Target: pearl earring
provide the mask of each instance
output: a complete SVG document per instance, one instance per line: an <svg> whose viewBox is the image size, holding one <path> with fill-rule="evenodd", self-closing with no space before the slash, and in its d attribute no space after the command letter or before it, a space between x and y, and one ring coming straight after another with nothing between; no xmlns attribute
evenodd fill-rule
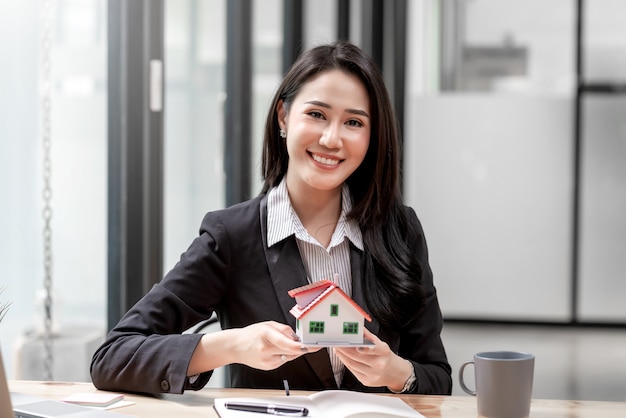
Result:
<svg viewBox="0 0 626 418"><path fill-rule="evenodd" d="M287 136L286 131L284 129L280 129L279 134L281 138L285 139Z"/></svg>

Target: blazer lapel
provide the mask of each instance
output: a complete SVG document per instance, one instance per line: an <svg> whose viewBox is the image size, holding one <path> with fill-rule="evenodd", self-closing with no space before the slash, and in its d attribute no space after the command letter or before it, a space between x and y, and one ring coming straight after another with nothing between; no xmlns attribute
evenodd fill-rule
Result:
<svg viewBox="0 0 626 418"><path fill-rule="evenodd" d="M296 323L295 317L288 312L295 304L295 299L288 295L289 290L308 284L306 273L294 235L268 248L267 243L267 197L261 199L260 208L262 234L267 264L276 295L285 318L285 323L295 329ZM325 349L304 356L324 387L332 387L336 385L327 350Z"/></svg>
<svg viewBox="0 0 626 418"><path fill-rule="evenodd" d="M260 205L261 228L266 260L274 290L285 318L285 323L295 328L295 318L288 312L295 304L295 299L288 295L289 290L308 284L306 273L294 236L289 237L282 241L275 244L270 248L268 248L267 241L267 196L261 200Z"/></svg>
<svg viewBox="0 0 626 418"><path fill-rule="evenodd" d="M288 295L288 292L293 289L308 284L304 267L302 263L297 245L294 237L290 237L285 240L274 245L270 248L265 247L266 258L271 278L278 301L285 317L285 322L294 328L296 324L295 317L289 313L290 309L295 305L295 299Z"/></svg>

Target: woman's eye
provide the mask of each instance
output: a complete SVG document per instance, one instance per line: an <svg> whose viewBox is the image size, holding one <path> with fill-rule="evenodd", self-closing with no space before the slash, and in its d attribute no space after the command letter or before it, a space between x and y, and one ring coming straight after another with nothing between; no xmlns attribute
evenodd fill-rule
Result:
<svg viewBox="0 0 626 418"><path fill-rule="evenodd" d="M355 127L360 127L364 125L359 121L357 120L348 120L350 121L346 122L347 125Z"/></svg>
<svg viewBox="0 0 626 418"><path fill-rule="evenodd" d="M320 118L320 119L324 117L322 113L316 111L312 111L308 113L310 114L309 115L315 118Z"/></svg>

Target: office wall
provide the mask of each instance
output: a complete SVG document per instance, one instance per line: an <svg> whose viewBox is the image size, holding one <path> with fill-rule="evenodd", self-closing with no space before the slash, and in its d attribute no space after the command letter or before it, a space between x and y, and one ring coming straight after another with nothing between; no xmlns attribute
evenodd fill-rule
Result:
<svg viewBox="0 0 626 418"><path fill-rule="evenodd" d="M476 94L446 94L426 97L412 97L407 108L409 116L405 144L405 164L406 198L422 220L429 245L432 265L445 317L503 320L569 321L570 281L570 248L572 216L572 100L564 98L524 97L504 97Z"/></svg>

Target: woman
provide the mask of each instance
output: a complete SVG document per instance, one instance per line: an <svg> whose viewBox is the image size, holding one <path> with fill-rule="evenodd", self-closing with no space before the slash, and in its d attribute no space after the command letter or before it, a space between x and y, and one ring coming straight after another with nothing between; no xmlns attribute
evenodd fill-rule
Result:
<svg viewBox="0 0 626 418"><path fill-rule="evenodd" d="M451 372L440 337L442 318L431 276L423 230L413 210L403 205L399 185L400 150L395 116L380 72L364 52L348 42L339 42L306 51L286 74L271 104L265 128L262 165L264 188L257 198L205 215L199 234L174 268L124 316L92 358L91 372L94 385L100 389L154 393L164 392L181 393L187 389L201 389L216 368L227 365L231 387L281 388L285 379L293 389L317 390L338 388L364 391L450 394ZM300 343L293 331L296 319L288 313L294 303L287 291L314 281L331 278L338 272L340 287L373 317L364 333L374 346L355 348L312 349ZM180 334L216 311L223 330L207 334Z"/></svg>

